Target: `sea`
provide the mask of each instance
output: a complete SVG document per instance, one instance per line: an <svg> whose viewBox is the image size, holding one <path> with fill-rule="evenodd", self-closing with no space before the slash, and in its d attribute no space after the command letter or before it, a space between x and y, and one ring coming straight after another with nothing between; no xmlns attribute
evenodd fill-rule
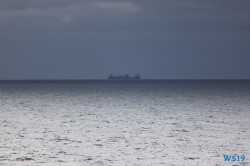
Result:
<svg viewBox="0 0 250 166"><path fill-rule="evenodd" d="M156 80L122 81L98 80L27 80L25 81L0 81L0 165L14 166L19 165L65 165L128 166L132 165L153 166L231 166L250 165L250 80ZM225 161L225 156L236 156L236 161Z"/></svg>

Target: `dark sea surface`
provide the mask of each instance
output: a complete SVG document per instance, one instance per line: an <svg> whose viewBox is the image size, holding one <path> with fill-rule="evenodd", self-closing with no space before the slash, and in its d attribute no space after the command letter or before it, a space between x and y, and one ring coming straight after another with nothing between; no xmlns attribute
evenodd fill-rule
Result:
<svg viewBox="0 0 250 166"><path fill-rule="evenodd" d="M237 163L239 165L249 165L250 151L250 80L151 80L129 81L89 80L56 80L52 81L0 81L0 165L124 165L203 165L231 165L235 163L224 163L223 154L243 154L247 157L245 162Z"/></svg>
<svg viewBox="0 0 250 166"><path fill-rule="evenodd" d="M29 93L37 91L40 92L52 93L56 92L75 93L102 93L108 95L112 95L111 92L116 94L123 95L132 93L145 95L149 93L152 95L166 94L167 95L172 94L176 94L180 93L185 96L191 94L204 95L208 94L213 96L214 95L226 95L233 96L231 95L244 96L249 96L250 92L250 80L151 80L129 81L124 81L116 80L118 81L102 80L42 80L29 80L25 81L0 81L0 93L21 92Z"/></svg>

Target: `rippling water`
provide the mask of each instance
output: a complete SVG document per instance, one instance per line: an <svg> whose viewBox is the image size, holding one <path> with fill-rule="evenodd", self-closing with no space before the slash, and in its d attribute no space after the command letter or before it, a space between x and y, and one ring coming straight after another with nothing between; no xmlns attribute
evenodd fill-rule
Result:
<svg viewBox="0 0 250 166"><path fill-rule="evenodd" d="M218 165L249 165L250 147L250 81L165 81L160 81L10 81L0 82L0 165L151 165L174 165L178 166L185 165L195 166ZM241 163L224 163L223 154L244 154L247 162Z"/></svg>

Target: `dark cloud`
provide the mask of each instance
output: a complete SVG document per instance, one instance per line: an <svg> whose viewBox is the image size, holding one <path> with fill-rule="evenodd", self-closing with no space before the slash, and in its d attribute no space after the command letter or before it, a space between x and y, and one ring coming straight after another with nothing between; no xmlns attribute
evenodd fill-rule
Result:
<svg viewBox="0 0 250 166"><path fill-rule="evenodd" d="M209 1L201 0L160 0L156 1L150 0L138 0L134 1L110 0L105 1L89 0L85 1L77 0L47 0L43 1L33 0L2 0L0 4L0 78L4 79L47 78L103 78L110 73L132 73L139 72L147 78L250 78L250 39L250 23L248 19L250 12L250 2L241 0L213 0Z"/></svg>

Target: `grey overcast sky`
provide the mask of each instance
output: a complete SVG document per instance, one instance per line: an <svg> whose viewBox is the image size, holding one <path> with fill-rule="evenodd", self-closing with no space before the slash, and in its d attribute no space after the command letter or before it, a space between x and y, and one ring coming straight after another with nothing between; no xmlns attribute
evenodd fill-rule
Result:
<svg viewBox="0 0 250 166"><path fill-rule="evenodd" d="M244 0L0 0L0 79L102 79L111 73L116 74L131 74L140 73L143 78L178 79L250 79L250 0Z"/></svg>

